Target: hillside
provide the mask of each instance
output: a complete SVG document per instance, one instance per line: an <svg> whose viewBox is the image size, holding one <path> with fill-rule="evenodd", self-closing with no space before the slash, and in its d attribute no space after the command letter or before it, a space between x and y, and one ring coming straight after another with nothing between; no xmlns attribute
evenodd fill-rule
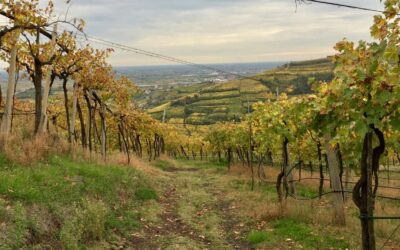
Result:
<svg viewBox="0 0 400 250"><path fill-rule="evenodd" d="M194 125L206 125L215 123L221 121L226 121L239 120L242 115L248 110L248 105L258 101L262 101L267 99L271 93L282 92L286 92L295 95L309 93L311 90L308 82L310 78L328 81L332 78L332 65L328 59L319 59L307 61L289 63L250 78L241 80L236 80L220 83L204 83L183 87L182 86L174 87L167 91L162 90L152 92L146 100L141 100L142 104L153 117L161 120L165 111L167 121L174 123L184 123Z"/></svg>
<svg viewBox="0 0 400 250"><path fill-rule="evenodd" d="M1 167L0 172L0 217L1 221L0 234L0 249L187 249L190 245L190 249L357 249L361 240L352 233L360 230L355 206L349 203L345 208L349 224L347 228L332 226L330 213L332 206L327 196L313 203L291 199L284 217L279 210L273 180L280 169L268 167L267 182L258 184L253 192L250 188L250 171L236 165L229 174L223 164L213 162L164 159L155 161L150 164L137 160L130 166L124 166L113 163L90 163L86 160L78 160L72 155L52 155L42 161L27 167L8 160L0 154ZM298 196L302 199L318 196L317 184L311 180L312 173L304 170L302 182L297 184ZM378 224L379 233L376 240L380 246L386 239L385 235L389 234L397 224ZM377 211L396 211L397 203L385 202ZM395 235L389 246L397 250L399 237Z"/></svg>

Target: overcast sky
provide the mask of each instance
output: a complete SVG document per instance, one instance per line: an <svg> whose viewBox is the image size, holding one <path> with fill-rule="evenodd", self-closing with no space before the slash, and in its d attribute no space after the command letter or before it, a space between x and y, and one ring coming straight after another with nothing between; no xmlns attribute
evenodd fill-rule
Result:
<svg viewBox="0 0 400 250"><path fill-rule="evenodd" d="M353 40L368 39L374 13L363 11L313 4L303 4L296 7L294 0L72 0L72 5L68 15L85 19L87 23L86 32L90 35L135 47L199 63L246 62L302 60L323 57L334 52L332 48L337 41L346 38ZM159 59L149 58L139 55L116 51L110 60L114 66L131 65L164 64L169 63ZM379 9L383 9L382 4L377 0L330 0L328 1ZM67 8L64 0L56 0L57 13L64 13Z"/></svg>

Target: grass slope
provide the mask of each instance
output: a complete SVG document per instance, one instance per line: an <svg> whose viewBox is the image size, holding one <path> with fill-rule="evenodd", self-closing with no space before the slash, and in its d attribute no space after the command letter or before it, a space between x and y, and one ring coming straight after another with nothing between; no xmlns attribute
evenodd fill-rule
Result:
<svg viewBox="0 0 400 250"><path fill-rule="evenodd" d="M97 248L110 248L114 246L123 246L127 237L140 229L140 220L147 201L157 199L157 195L144 175L130 167L110 166L104 166L71 159L67 157L58 157L54 156L45 162L39 163L31 167L16 166L1 157L0 178L0 249L9 249L33 248L40 249L46 248L57 249L74 249L90 247Z"/></svg>
<svg viewBox="0 0 400 250"><path fill-rule="evenodd" d="M266 100L271 92L275 93L277 89L281 92L286 92L296 95L312 92L308 84L309 78L314 78L317 80L329 81L332 77L332 64L326 59L319 59L310 61L296 62L287 64L252 77L253 79L235 80L223 83L205 83L197 84L185 87L179 87L173 88L168 91L156 91L152 93L146 106L150 114L158 119L162 119L165 109L167 120L172 120L177 123L183 123L184 119L187 124L196 125L206 125L213 124L220 121L226 121L239 120L242 115L247 112L249 104Z"/></svg>

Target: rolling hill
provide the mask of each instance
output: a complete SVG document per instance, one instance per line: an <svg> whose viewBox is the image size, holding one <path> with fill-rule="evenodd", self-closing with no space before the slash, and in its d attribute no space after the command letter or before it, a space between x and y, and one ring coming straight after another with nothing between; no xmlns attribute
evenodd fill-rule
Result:
<svg viewBox="0 0 400 250"><path fill-rule="evenodd" d="M236 80L220 83L202 83L184 87L180 86L172 87L168 90L153 91L147 98L147 103L142 100L142 104L153 117L161 120L165 113L165 117L168 122L193 125L207 125L222 121L240 120L240 117L248 111L249 105L256 102L266 100L272 93L281 92L285 92L294 95L298 95L310 93L311 89L308 82L311 77L317 80L328 81L332 79L332 72L333 64L327 59L313 60L289 63L255 76L240 80ZM153 102L153 100L162 100L162 103Z"/></svg>

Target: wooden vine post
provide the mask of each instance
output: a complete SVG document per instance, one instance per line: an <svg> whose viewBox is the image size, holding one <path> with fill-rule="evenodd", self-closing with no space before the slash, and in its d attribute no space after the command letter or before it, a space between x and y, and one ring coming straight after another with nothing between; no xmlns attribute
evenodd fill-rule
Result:
<svg viewBox="0 0 400 250"><path fill-rule="evenodd" d="M19 31L18 34L15 34L12 40L13 45L11 49L9 65L7 92L4 114L2 118L0 133L3 135L8 135L11 131L12 116L14 101L14 97L16 81L15 74L16 76L16 68L17 46L17 42L19 35Z"/></svg>
<svg viewBox="0 0 400 250"><path fill-rule="evenodd" d="M347 223L345 221L344 204L343 191L340 179L340 175L339 164L337 156L337 148L335 144L334 147L331 143L332 139L330 134L325 134L324 138L326 151L327 151L327 155L329 167L329 173L332 189L334 193L332 194L335 211L334 221L339 225L343 226Z"/></svg>

